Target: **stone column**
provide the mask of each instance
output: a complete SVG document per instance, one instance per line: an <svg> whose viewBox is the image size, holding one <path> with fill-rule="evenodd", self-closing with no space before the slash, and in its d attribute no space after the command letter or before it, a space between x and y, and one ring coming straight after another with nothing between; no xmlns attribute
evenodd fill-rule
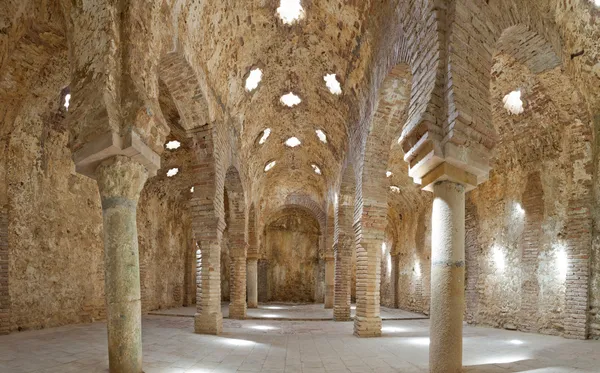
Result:
<svg viewBox="0 0 600 373"><path fill-rule="evenodd" d="M465 257L465 189L462 185L448 181L434 183L433 189L434 197L432 215L431 299L430 322L430 373L458 373L462 371L462 336L464 305Z"/></svg>
<svg viewBox="0 0 600 373"><path fill-rule="evenodd" d="M329 256L325 258L325 294L324 307L327 309L332 309L334 305L334 288L335 266L335 259L333 256L329 257Z"/></svg>
<svg viewBox="0 0 600 373"><path fill-rule="evenodd" d="M258 258L248 258L247 261L247 308L258 308L258 288L257 284L258 274Z"/></svg>
<svg viewBox="0 0 600 373"><path fill-rule="evenodd" d="M201 241L199 244L200 255L197 261L197 312L195 315L195 332L199 334L210 334L217 335L222 332L221 290L220 271L220 239L214 240Z"/></svg>
<svg viewBox="0 0 600 373"><path fill-rule="evenodd" d="M136 212L139 196L148 176L145 166L124 156L114 156L102 162L96 169L96 177L101 197L104 229L105 286L108 332L109 366L110 373L142 373L141 304L138 240L136 221Z"/></svg>
<svg viewBox="0 0 600 373"><path fill-rule="evenodd" d="M231 289L230 293L231 297L230 301L229 314L229 319L245 319L247 307L246 304L246 256L235 253L231 258L230 285Z"/></svg>

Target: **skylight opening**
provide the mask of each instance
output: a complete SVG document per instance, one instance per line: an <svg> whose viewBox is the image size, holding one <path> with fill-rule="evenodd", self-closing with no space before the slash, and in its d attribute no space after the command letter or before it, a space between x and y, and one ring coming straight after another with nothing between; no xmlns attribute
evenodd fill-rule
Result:
<svg viewBox="0 0 600 373"><path fill-rule="evenodd" d="M386 171L386 177L388 177L388 178L392 176L394 174L390 171Z"/></svg>
<svg viewBox="0 0 600 373"><path fill-rule="evenodd" d="M263 131L262 136L259 141L259 145L261 145L265 143L269 137L271 133L271 129L269 128L268 128Z"/></svg>
<svg viewBox="0 0 600 373"><path fill-rule="evenodd" d="M284 95L280 98L280 102L286 106L291 107L293 107L301 103L301 99L296 95L291 92L285 95Z"/></svg>
<svg viewBox="0 0 600 373"><path fill-rule="evenodd" d="M301 141L297 138L296 137L292 137L287 140L286 139L285 145L292 148L297 147L297 146L301 145Z"/></svg>
<svg viewBox="0 0 600 373"><path fill-rule="evenodd" d="M314 132L316 132L317 136L321 142L326 143L327 143L327 137L325 133L322 130L318 129Z"/></svg>
<svg viewBox="0 0 600 373"><path fill-rule="evenodd" d="M168 177L172 177L178 174L179 172L179 168L172 168L169 170L168 171L166 175Z"/></svg>
<svg viewBox="0 0 600 373"><path fill-rule="evenodd" d="M69 110L71 95L70 93L67 93L64 98L64 106L67 112Z"/></svg>
<svg viewBox="0 0 600 373"><path fill-rule="evenodd" d="M193 193L194 193L195 188L193 185L190 189L190 192Z"/></svg>
<svg viewBox="0 0 600 373"><path fill-rule="evenodd" d="M290 25L304 18L305 14L304 10L301 4L301 0L280 0L280 5L277 9L277 13L282 21L286 24Z"/></svg>
<svg viewBox="0 0 600 373"><path fill-rule="evenodd" d="M277 161L272 161L268 163L267 163L264 169L265 173L266 172L270 171L274 166L275 168L276 162Z"/></svg>
<svg viewBox="0 0 600 373"><path fill-rule="evenodd" d="M262 79L262 74L263 76L262 70L259 68L254 68L250 73L247 79L246 80L245 87L248 92L250 92L257 88L259 84Z"/></svg>
<svg viewBox="0 0 600 373"><path fill-rule="evenodd" d="M314 171L317 175L322 175L321 169L315 164L313 164L311 165Z"/></svg>
<svg viewBox="0 0 600 373"><path fill-rule="evenodd" d="M600 7L600 0L590 0L595 6Z"/></svg>
<svg viewBox="0 0 600 373"><path fill-rule="evenodd" d="M174 150L178 149L181 145L181 143L180 142L176 140L173 140L168 142L167 141L166 145L165 145L168 150Z"/></svg>
<svg viewBox="0 0 600 373"><path fill-rule="evenodd" d="M324 76L324 80L326 83L326 85L330 92L335 95L340 95L342 92L341 86L339 82L336 77L336 74L328 74Z"/></svg>
<svg viewBox="0 0 600 373"><path fill-rule="evenodd" d="M390 186L390 190L393 192L398 193L400 192L400 188L397 186Z"/></svg>
<svg viewBox="0 0 600 373"><path fill-rule="evenodd" d="M523 104L521 97L521 90L517 90L511 92L503 98L504 108L511 114L518 115L524 112Z"/></svg>

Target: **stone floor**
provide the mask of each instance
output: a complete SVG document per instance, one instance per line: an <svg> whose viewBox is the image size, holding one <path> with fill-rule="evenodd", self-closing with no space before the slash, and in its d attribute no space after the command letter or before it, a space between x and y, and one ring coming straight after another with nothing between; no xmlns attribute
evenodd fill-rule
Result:
<svg viewBox="0 0 600 373"><path fill-rule="evenodd" d="M259 304L258 308L246 310L248 319L267 319L290 320L332 320L333 316L333 310L324 308L323 304L297 304L275 303L269 303L265 304ZM425 319L427 316L398 309L394 309L385 307L381 307L380 313L383 320ZM190 317L193 317L196 312L196 307L182 307L172 309L152 311L150 315ZM227 318L229 315L229 303L222 303L222 309L223 317ZM356 305L351 305L351 317L355 316Z"/></svg>
<svg viewBox="0 0 600 373"><path fill-rule="evenodd" d="M148 316L143 319L144 369L146 373L264 372L407 372L427 372L428 358L428 334L429 320L405 320L383 321L383 338L360 339L352 335L353 322L313 321L250 320L243 321L224 320L224 333L220 337L193 334L193 319L186 317ZM484 328L464 326L464 356L465 372L473 373L518 372L543 373L580 372L600 373L600 342L567 340L563 338ZM94 323L18 333L0 337L0 373L22 373L26 372L49 373L85 373L106 372L108 368L105 323Z"/></svg>

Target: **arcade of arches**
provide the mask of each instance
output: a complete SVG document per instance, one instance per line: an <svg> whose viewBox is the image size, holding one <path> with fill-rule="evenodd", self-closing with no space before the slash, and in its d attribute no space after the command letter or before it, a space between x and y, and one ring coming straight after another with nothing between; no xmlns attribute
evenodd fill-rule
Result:
<svg viewBox="0 0 600 373"><path fill-rule="evenodd" d="M0 335L0 372L107 372L115 373L268 371L273 372L599 372L600 362L600 161L600 4L598 0L321 0L156 0L1 0L0 5Z"/></svg>

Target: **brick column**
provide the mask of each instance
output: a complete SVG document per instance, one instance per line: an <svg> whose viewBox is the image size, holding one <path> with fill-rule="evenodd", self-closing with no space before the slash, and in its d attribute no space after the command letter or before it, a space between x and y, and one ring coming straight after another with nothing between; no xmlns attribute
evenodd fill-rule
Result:
<svg viewBox="0 0 600 373"><path fill-rule="evenodd" d="M464 308L465 253L465 186L448 181L434 183L433 188L434 197L432 215L431 295L430 326L430 354L429 364L431 373L457 373L462 372L462 335Z"/></svg>
<svg viewBox="0 0 600 373"><path fill-rule="evenodd" d="M325 292L324 307L327 309L332 309L334 306L334 291L335 285L334 287L335 271L335 257L331 256L327 256L325 259Z"/></svg>
<svg viewBox="0 0 600 373"><path fill-rule="evenodd" d="M334 310L333 317L335 321L349 321L351 318L351 280L352 258L352 250L355 244L354 239L347 234L340 231L338 242L335 248L335 274L334 297Z"/></svg>
<svg viewBox="0 0 600 373"><path fill-rule="evenodd" d="M374 337L381 336L380 299L381 248L385 238L385 227L387 223L387 202L383 205L375 201L371 201L363 207L363 222L368 225L362 232L362 238L357 249L357 282L356 297L357 303L354 327L354 334L361 337Z"/></svg>
<svg viewBox="0 0 600 373"><path fill-rule="evenodd" d="M220 271L220 242L216 240L209 240L205 241L200 241L199 246L200 254L197 260L197 312L195 315L195 332L201 334L212 334L216 335L222 332L221 290Z"/></svg>
<svg viewBox="0 0 600 373"><path fill-rule="evenodd" d="M142 373L141 303L138 239L136 221L137 204L141 190L148 177L145 167L125 156L114 156L102 162L95 171L102 202L104 233L105 267L105 287L107 311L109 362L110 373Z"/></svg>
<svg viewBox="0 0 600 373"><path fill-rule="evenodd" d="M229 318L234 319L245 319L247 307L246 304L246 256L232 251L231 259L230 282L230 297Z"/></svg>
<svg viewBox="0 0 600 373"><path fill-rule="evenodd" d="M258 289L257 285L258 279L258 258L248 258L247 261L247 299L247 308L258 308Z"/></svg>

